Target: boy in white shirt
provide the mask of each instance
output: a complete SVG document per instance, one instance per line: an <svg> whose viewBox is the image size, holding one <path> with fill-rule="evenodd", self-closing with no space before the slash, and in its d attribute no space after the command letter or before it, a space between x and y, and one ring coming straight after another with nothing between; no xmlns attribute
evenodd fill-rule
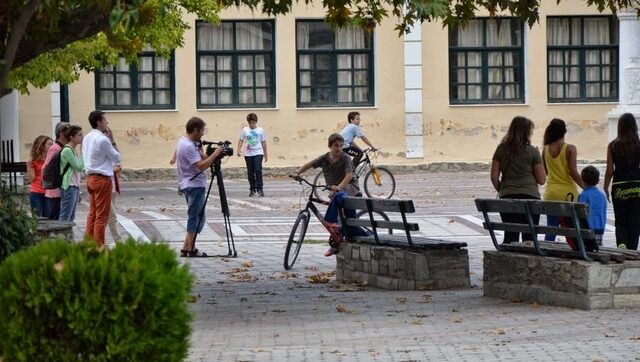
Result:
<svg viewBox="0 0 640 362"><path fill-rule="evenodd" d="M250 187L250 198L256 195L264 196L263 188L262 165L263 159L266 163L268 159L267 152L266 135L264 131L261 127L257 127L258 118L255 113L249 113L246 118L248 123L248 127L244 127L241 131L237 148L238 150L237 156L240 157L244 153ZM243 150L243 145L246 148Z"/></svg>

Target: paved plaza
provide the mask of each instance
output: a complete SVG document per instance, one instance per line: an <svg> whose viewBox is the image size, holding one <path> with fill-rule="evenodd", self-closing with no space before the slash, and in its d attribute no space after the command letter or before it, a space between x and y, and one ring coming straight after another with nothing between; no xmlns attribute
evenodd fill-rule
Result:
<svg viewBox="0 0 640 362"><path fill-rule="evenodd" d="M486 172L461 172L397 175L397 198L412 198L416 205L416 212L410 220L420 224L420 235L468 242L472 289L439 291L385 291L361 285L337 283L334 276L335 257L325 258L327 234L317 222L312 222L298 261L292 271L285 271L282 264L286 240L299 208L301 186L287 179L266 179L264 198L249 198L248 182L238 179L225 180L238 257L184 259L196 276L193 329L189 361L494 361L498 360L539 361L640 361L640 309L586 311L486 298L482 296L482 251L494 248L472 201L477 197L495 197ZM136 238L166 242L177 251L181 248L186 226L186 206L183 198L177 195L175 182L123 183L117 207L121 230ZM225 231L215 184L207 208L207 225L198 239L198 248L210 254L226 254ZM77 215L76 237L81 238L88 206L84 199ZM610 208L604 245L614 246L613 212ZM108 231L108 243L113 242Z"/></svg>

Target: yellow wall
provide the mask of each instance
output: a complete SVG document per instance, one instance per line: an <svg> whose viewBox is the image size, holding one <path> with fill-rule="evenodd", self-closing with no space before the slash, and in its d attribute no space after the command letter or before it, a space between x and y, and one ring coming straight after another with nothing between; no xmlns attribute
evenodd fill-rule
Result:
<svg viewBox="0 0 640 362"><path fill-rule="evenodd" d="M547 103L546 32L546 15L587 15L598 14L597 10L579 5L584 2L572 1L563 1L559 7L553 2L542 2L540 23L525 31L525 80L526 104L512 105L449 105L448 85L449 79L447 50L448 44L448 36L447 29L436 23L425 23L422 30L423 48L423 58L428 65L423 72L424 95L423 102L425 162L488 162L514 116L521 115L533 120L536 127L534 131L533 142L541 147L543 133L550 120L555 117L563 119L567 124L568 130L566 141L577 146L579 160L604 160L606 156L606 145L608 141L608 127L606 115L617 103L587 103L557 104Z"/></svg>
<svg viewBox="0 0 640 362"><path fill-rule="evenodd" d="M537 123L533 141L539 145L546 125L553 116L564 119L570 128L566 140L577 145L579 159L604 159L607 134L606 114L616 104L548 104L546 92L546 30L545 15L572 15L595 14L595 9L586 9L581 1L563 1L559 7L553 2L543 2L540 23L526 31L526 103L521 105L449 105L448 84L448 32L438 23L424 23L422 27L424 158L412 159L405 158L404 83L404 45L394 29L396 19L386 20L375 32L374 48L375 66L375 107L357 108L362 114L362 127L367 136L384 151L379 161L388 164L416 164L436 162L488 162L496 145L502 137L514 115L525 115ZM107 115L123 156L124 166L130 168L167 168L177 140L183 134L186 121L194 115L203 118L208 124L207 140L231 140L235 146L247 112L256 112L259 117L259 125L267 131L270 161L265 166L291 166L300 164L326 150L326 140L329 134L340 131L346 123L346 114L354 108L296 109L295 19L322 18L323 9L301 4L295 4L293 14L276 19L275 37L276 75L276 107L272 109L196 110L195 63L195 18L187 18L193 28L185 34L185 47L176 50L176 111L109 111ZM39 133L51 133L50 108L50 92L46 89L33 91L31 96L20 98L21 143L25 148ZM95 108L93 74L87 74L69 87L71 121L81 125L86 133L90 130L86 115ZM267 18L231 8L223 13L223 19ZM244 161L233 157L225 166L244 166Z"/></svg>
<svg viewBox="0 0 640 362"><path fill-rule="evenodd" d="M317 10L300 5L295 7L293 15L277 18L275 31L276 77L276 108L270 109L196 110L195 63L195 17L187 18L193 28L185 34L185 47L175 50L176 66L176 111L164 111L106 112L123 156L124 166L132 168L169 167L169 161L178 138L184 134L184 125L191 116L201 117L207 124L206 140L231 140L236 148L240 129L246 125L246 113L255 112L259 118L259 124L266 132L270 159L266 166L290 166L303 163L310 158L327 151L326 140L331 133L340 131L347 122L346 114L354 109L349 108L317 109L296 109L295 20L301 18L321 18ZM395 155L404 152L403 83L402 57L391 57L387 54L402 54L403 46L393 29L394 23L389 20L375 32L376 76L376 106L359 110L362 114L362 127L386 152ZM87 115L95 107L93 75L89 75L70 86L71 119L88 128ZM230 19L254 18L250 13L231 10L223 13L223 18ZM244 166L244 160L234 157L226 164L230 166Z"/></svg>

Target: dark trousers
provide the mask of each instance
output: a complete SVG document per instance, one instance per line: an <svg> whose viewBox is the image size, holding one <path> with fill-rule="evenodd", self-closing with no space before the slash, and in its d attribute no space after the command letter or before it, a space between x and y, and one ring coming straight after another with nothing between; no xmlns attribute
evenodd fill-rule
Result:
<svg viewBox="0 0 640 362"><path fill-rule="evenodd" d="M29 197L31 208L37 217L47 217L48 219L49 214L47 206L47 200L44 194L40 193L30 192Z"/></svg>
<svg viewBox="0 0 640 362"><path fill-rule="evenodd" d="M60 210L61 199L62 198L59 197L55 198L46 198L46 208L49 212L48 217L51 220L59 220Z"/></svg>
<svg viewBox="0 0 640 362"><path fill-rule="evenodd" d="M624 199L616 198L616 188L615 184L612 188L612 200L615 218L615 227L616 241L617 245L624 244L626 245L627 249L637 250L640 234L640 197L631 197Z"/></svg>
<svg viewBox="0 0 640 362"><path fill-rule="evenodd" d="M502 221L506 223L528 223L527 216L528 215L522 214L504 213L500 213ZM504 243L518 242L519 240L520 233L516 232L505 232L504 237ZM530 195L520 194L513 194L511 195L507 195L500 197L503 199L539 199ZM533 235L528 233L522 233L522 240L533 240ZM533 215L533 221L535 225L539 225L539 215Z"/></svg>
<svg viewBox="0 0 640 362"><path fill-rule="evenodd" d="M363 152L359 147L355 146L351 146L342 150L352 157L353 157L352 162L354 167L354 171L357 166L360 162L361 159L363 155Z"/></svg>
<svg viewBox="0 0 640 362"><path fill-rule="evenodd" d="M247 168L248 179L250 186L250 191L258 191L263 189L262 167L263 155L258 155L254 156L244 156Z"/></svg>

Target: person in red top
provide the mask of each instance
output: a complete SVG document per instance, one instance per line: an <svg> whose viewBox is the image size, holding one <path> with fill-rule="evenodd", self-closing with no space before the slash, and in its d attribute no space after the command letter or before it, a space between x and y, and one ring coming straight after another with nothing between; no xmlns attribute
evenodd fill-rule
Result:
<svg viewBox="0 0 640 362"><path fill-rule="evenodd" d="M30 159L27 163L27 174L30 185L29 199L31 208L38 217L44 217L49 215L46 207L45 190L42 186L42 170L47 152L53 143L53 140L49 137L44 135L40 135L33 142L30 153Z"/></svg>

